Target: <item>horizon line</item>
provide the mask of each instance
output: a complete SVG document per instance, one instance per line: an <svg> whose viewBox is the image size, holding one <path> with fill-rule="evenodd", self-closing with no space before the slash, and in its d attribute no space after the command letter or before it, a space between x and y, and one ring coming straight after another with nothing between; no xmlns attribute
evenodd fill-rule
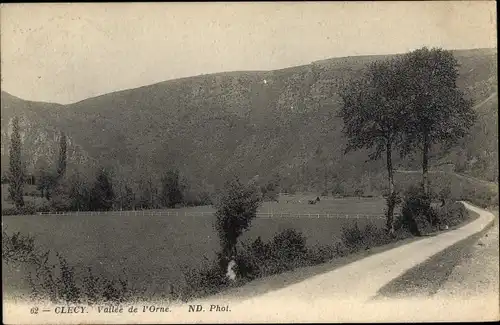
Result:
<svg viewBox="0 0 500 325"><path fill-rule="evenodd" d="M31 102L53 104L65 106L72 105L91 99L93 99L112 94L129 91L152 86L167 82L189 79L204 76L209 76L232 73L262 73L285 70L287 69L303 67L316 63L330 60L339 59L359 57L359 58L366 57L388 56L399 55L413 51L409 51L396 53L382 54L368 54L331 57L312 61L306 64L294 65L281 68L268 70L230 70L193 75L160 81L131 88L117 89L117 90L89 97L73 102L63 104L63 103L48 101L42 101L23 99L22 97L15 95L10 92L5 90L0 85L0 91L24 101ZM481 48L451 49L447 49L450 51L463 51L486 50L497 50L497 47L485 47ZM433 46L428 48L441 48ZM419 48L427 47L428 46L423 46Z"/></svg>

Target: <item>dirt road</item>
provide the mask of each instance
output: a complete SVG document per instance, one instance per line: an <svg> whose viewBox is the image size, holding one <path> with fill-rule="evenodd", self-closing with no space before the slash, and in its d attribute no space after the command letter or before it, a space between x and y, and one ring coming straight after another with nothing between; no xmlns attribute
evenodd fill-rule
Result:
<svg viewBox="0 0 500 325"><path fill-rule="evenodd" d="M450 295L440 295L425 297L373 300L380 288L412 268L424 262L434 255L482 230L492 223L495 217L492 213L463 202L468 209L479 214L478 219L458 229L404 245L385 252L370 256L337 269L308 279L281 289L248 299L224 301L222 297L217 299L200 301L203 306L230 304L232 312L224 315L223 320L234 321L244 319L251 322L288 321L315 322L327 321L332 322L397 321L465 320L492 320L498 318L498 308L492 308L490 302L485 310L485 301L491 302L492 297L478 295L462 297L457 295L450 299ZM252 310L257 312L251 316L247 312ZM222 315L218 314L214 321L219 320Z"/></svg>

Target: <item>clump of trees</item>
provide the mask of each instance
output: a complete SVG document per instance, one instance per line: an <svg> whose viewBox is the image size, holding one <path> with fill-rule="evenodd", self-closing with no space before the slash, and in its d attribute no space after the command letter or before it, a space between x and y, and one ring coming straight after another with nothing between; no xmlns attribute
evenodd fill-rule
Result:
<svg viewBox="0 0 500 325"><path fill-rule="evenodd" d="M9 184L9 196L16 206L12 209L3 210L3 214L30 214L36 211L99 211L162 208L173 208L179 205L187 204L194 205L211 203L211 193L205 187L196 191L189 190L177 169L168 170L157 182L152 175L139 181L139 186L134 188L124 174L116 175L111 168L100 167L97 171L93 182L86 178L91 174L89 168L83 173L77 169L73 170L67 175L68 156L67 149L67 137L64 131L60 133L58 156L53 167L42 158L35 163L35 182L41 197L45 198L49 203L37 207L32 204L26 209L23 196L26 174L21 151L22 144L20 132L19 118L15 117L12 122L13 130L11 135L10 156L10 168L2 181ZM185 197L187 192L189 198Z"/></svg>
<svg viewBox="0 0 500 325"><path fill-rule="evenodd" d="M394 234L394 208L400 201L394 189L394 176L392 154L395 149L403 156L418 149L422 156L422 175L421 190L425 196L429 196L428 167L430 158L429 152L433 144L442 144L444 148L449 147L465 136L474 123L475 115L471 103L457 86L458 70L458 62L451 52L436 48L432 49L422 48L386 61L370 63L361 78L349 82L341 91L343 106L340 114L344 123L343 132L348 140L346 151L365 149L372 149L369 159L379 159L385 152L389 193L387 201L387 231ZM430 199L422 200L429 203L425 205L430 209Z"/></svg>

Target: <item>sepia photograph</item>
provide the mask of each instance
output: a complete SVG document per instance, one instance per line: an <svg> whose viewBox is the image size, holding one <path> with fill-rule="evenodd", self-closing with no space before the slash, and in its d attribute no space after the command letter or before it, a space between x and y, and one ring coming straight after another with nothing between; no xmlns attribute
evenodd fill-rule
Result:
<svg viewBox="0 0 500 325"><path fill-rule="evenodd" d="M276 323L482 322L500 320L499 251L497 20L496 1L408 1L282 2L0 3L2 291L3 324Z"/></svg>

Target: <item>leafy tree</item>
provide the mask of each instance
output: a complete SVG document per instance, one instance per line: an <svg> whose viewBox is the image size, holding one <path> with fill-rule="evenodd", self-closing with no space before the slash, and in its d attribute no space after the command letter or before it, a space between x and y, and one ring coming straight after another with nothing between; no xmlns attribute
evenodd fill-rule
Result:
<svg viewBox="0 0 500 325"><path fill-rule="evenodd" d="M113 206L114 194L111 179L109 172L105 169L100 169L93 187L91 191L91 210L98 211L105 210L103 211L111 210Z"/></svg>
<svg viewBox="0 0 500 325"><path fill-rule="evenodd" d="M69 192L70 206L71 210L76 211L86 211L91 210L91 190L88 184L85 180L80 174L76 173L70 177L70 188Z"/></svg>
<svg viewBox="0 0 500 325"><path fill-rule="evenodd" d="M9 181L9 194L14 203L17 209L24 206L23 190L24 180L24 173L23 166L21 158L21 145L22 147L20 132L19 120L17 116L15 116L12 122L13 130L11 135L10 158Z"/></svg>
<svg viewBox="0 0 500 325"><path fill-rule="evenodd" d="M220 240L222 251L220 255L220 265L222 269L225 269L231 257L236 255L236 246L238 237L249 227L251 222L256 216L256 212L262 201L259 191L253 183L246 185L242 184L238 178L233 178L224 184L224 188L215 205L216 209L216 219L215 228L218 234Z"/></svg>
<svg viewBox="0 0 500 325"><path fill-rule="evenodd" d="M159 196L158 186L154 180L150 175L149 177L145 178L139 180L137 193L138 193L137 199L134 204L135 204L136 208L141 209L146 209L159 208L161 207L159 199L160 195Z"/></svg>
<svg viewBox="0 0 500 325"><path fill-rule="evenodd" d="M55 184L55 176L50 173L49 168L48 162L43 158L39 158L36 162L35 167L35 181L37 188L40 193L41 197L45 197L46 199L50 199L52 189Z"/></svg>
<svg viewBox="0 0 500 325"><path fill-rule="evenodd" d="M134 171L130 167L122 165L118 163L113 167L113 177L112 181L114 189L115 195L115 202L114 202L116 209L123 210L132 210L135 206L135 194L131 186L134 180L130 179L131 175L134 175Z"/></svg>
<svg viewBox="0 0 500 325"><path fill-rule="evenodd" d="M122 204L122 209L126 210L130 210L134 207L135 195L132 189L132 188L127 185L126 185L124 189L124 193L122 197L123 197Z"/></svg>
<svg viewBox="0 0 500 325"><path fill-rule="evenodd" d="M66 136L64 132L62 132L60 137L59 146L59 153L57 169L57 177L60 178L64 176L66 170L67 162L67 140Z"/></svg>
<svg viewBox="0 0 500 325"><path fill-rule="evenodd" d="M183 202L183 195L179 179L179 172L176 170L170 170L162 177L161 182L161 190L160 199L161 203L164 207L173 208L177 204Z"/></svg>
<svg viewBox="0 0 500 325"><path fill-rule="evenodd" d="M63 180L59 180L52 190L51 194L50 205L54 210L59 211L66 211L71 209L71 202L69 194L69 188L70 184Z"/></svg>
<svg viewBox="0 0 500 325"><path fill-rule="evenodd" d="M146 180L143 179L139 181L139 198L137 204L140 209L148 208L152 208L153 207L155 202L156 202L156 198L154 193L155 188L153 187L152 180L149 178Z"/></svg>
<svg viewBox="0 0 500 325"><path fill-rule="evenodd" d="M379 61L369 64L361 78L351 81L341 89L340 93L343 103L340 114L344 122L343 133L347 137L348 143L345 152L362 149L375 149L369 155L369 159L374 160L379 159L385 151L388 176L389 190L387 214L387 229L390 233L394 233L394 227L393 212L398 199L394 189L394 177L392 159L392 151L398 147L402 156L406 152L398 145L401 143L405 128L405 108L401 90L401 62L399 58L394 58L386 61Z"/></svg>
<svg viewBox="0 0 500 325"><path fill-rule="evenodd" d="M127 184L118 183L118 191L117 196L115 199L117 208L121 210L131 210L134 208L135 200L134 193L131 187Z"/></svg>
<svg viewBox="0 0 500 325"><path fill-rule="evenodd" d="M39 176L37 183L37 188L40 192L42 197L44 197L48 200L50 200L52 196L53 191L56 185L56 177L52 174L46 171L43 175Z"/></svg>
<svg viewBox="0 0 500 325"><path fill-rule="evenodd" d="M55 210L60 211L68 210L71 206L70 202L69 189L70 185L65 178L66 167L67 163L67 141L65 133L62 131L59 141L59 154L57 162L56 171L54 175L47 175L43 185L49 188L46 190L47 198L51 200L51 205Z"/></svg>
<svg viewBox="0 0 500 325"><path fill-rule="evenodd" d="M458 63L452 52L438 48L430 49L424 47L404 55L402 76L404 75L402 82L405 107L409 108L407 117L408 121L406 133L405 148L419 147L422 153L422 187L424 195L429 195L429 187L428 170L431 146L435 144L443 144L445 148L449 148L457 142L457 140L465 136L476 120L471 101L464 98L463 92L458 88L456 83L459 75L458 68Z"/></svg>

